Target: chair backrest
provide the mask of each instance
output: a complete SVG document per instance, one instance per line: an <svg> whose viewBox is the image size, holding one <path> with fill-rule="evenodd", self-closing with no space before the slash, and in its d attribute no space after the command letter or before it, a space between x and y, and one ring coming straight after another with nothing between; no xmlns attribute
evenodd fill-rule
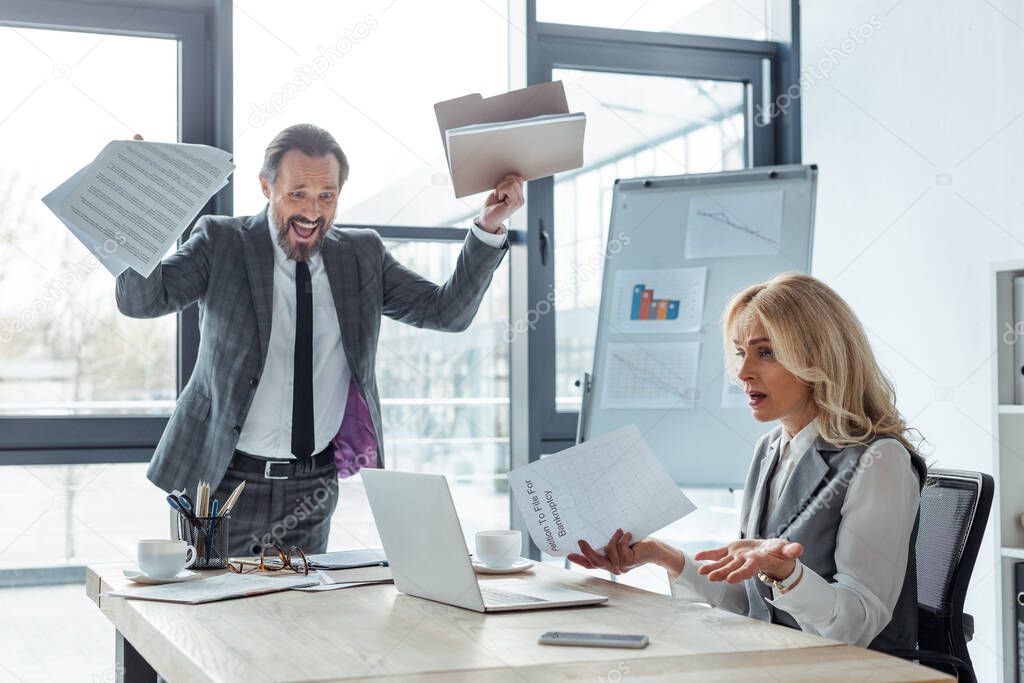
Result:
<svg viewBox="0 0 1024 683"><path fill-rule="evenodd" d="M990 512L994 485L991 475L970 471L931 469L922 491L918 533L915 547L919 614L919 644L920 648L948 653L969 661L963 627L963 612L967 589Z"/></svg>

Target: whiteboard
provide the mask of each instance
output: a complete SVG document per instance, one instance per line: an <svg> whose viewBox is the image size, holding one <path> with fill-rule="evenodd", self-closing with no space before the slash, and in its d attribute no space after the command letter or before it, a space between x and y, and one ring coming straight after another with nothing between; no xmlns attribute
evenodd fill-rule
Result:
<svg viewBox="0 0 1024 683"><path fill-rule="evenodd" d="M757 439L775 425L754 421L741 389L727 382L720 327L723 309L735 292L786 271L810 272L817 166L788 165L709 174L616 180L604 265L601 302L591 382L585 386L580 418L580 440L594 438L631 423L636 424L657 457L680 486L742 488Z"/></svg>

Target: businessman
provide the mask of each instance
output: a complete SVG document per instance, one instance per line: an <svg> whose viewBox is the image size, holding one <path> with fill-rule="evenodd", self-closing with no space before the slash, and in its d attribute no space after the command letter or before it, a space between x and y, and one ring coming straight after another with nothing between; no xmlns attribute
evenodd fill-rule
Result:
<svg viewBox="0 0 1024 683"><path fill-rule="evenodd" d="M503 222L523 204L523 179L510 174L489 194L464 243L453 274L442 286L428 281L397 262L374 230L332 228L339 196L350 171L346 156L329 132L307 123L283 129L267 147L259 180L268 204L261 214L245 217L205 216L197 221L187 241L145 278L130 269L116 279L118 309L126 316L148 318L177 312L198 300L200 340L197 363L157 446L147 476L163 490L194 489L199 480L208 481L222 503L243 480L247 487L230 515L230 555L254 555L265 544L298 545L307 553L324 552L339 493L338 476L348 476L363 466L384 466L380 404L374 368L382 314L417 327L455 332L467 329L507 249Z"/></svg>

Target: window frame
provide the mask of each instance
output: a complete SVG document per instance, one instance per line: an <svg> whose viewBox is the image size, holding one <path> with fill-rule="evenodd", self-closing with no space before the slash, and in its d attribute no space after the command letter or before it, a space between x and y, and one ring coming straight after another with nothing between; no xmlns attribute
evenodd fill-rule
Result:
<svg viewBox="0 0 1024 683"><path fill-rule="evenodd" d="M178 41L178 140L186 143L207 144L231 151L231 4L210 0L193 3L182 9L57 0L13 0L3 5L0 26L169 39ZM12 415L0 417L0 465L37 465L148 462L167 424L166 416L99 415L44 416ZM186 384L198 354L198 310L194 304L177 316L177 392ZM231 179L227 185L205 206L201 213L231 213Z"/></svg>

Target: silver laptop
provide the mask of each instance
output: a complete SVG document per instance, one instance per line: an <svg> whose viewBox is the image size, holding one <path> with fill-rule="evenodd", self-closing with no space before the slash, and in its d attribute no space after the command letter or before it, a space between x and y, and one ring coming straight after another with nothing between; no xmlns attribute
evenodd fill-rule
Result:
<svg viewBox="0 0 1024 683"><path fill-rule="evenodd" d="M478 583L445 476L371 469L362 469L361 473L367 496L397 589L403 593L480 612L490 612L588 605L607 602L607 597L556 586L542 581L494 580Z"/></svg>

